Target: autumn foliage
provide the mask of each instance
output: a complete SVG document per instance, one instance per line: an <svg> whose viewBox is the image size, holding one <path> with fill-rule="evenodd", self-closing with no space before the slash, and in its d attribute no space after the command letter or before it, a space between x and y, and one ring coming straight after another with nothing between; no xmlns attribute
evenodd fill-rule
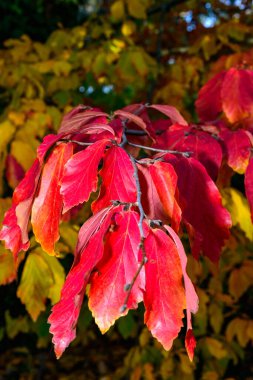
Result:
<svg viewBox="0 0 253 380"><path fill-rule="evenodd" d="M195 362L203 359L203 370L210 378L216 366L221 377L230 362L237 363L243 356L241 349L247 347L253 339L253 323L247 308L249 301L243 302L253 283L252 267L253 171L252 147L253 73L250 64L253 60L252 49L240 52L233 40L240 41L248 36L251 29L232 20L217 26L214 33L196 34L187 53L175 53L169 66L170 52L163 50L162 57L156 61L151 24L141 26L149 44L144 48L139 40L136 24L147 17L148 5L137 6L135 0L128 3L118 0L110 8L111 23L120 27L116 37L105 17L68 31L62 29L54 32L45 44L34 42L27 37L6 42L7 49L0 51L0 65L4 62L5 71L0 80L0 87L6 89L10 103L0 124L0 196L6 196L14 188L13 198L0 198L1 227L0 238L5 246L0 245L0 284L7 284L18 279L17 295L34 321L52 304L51 314L48 319L56 356L60 357L72 341L79 341L76 328L86 302L102 334L115 324L119 331L124 320L131 321L133 310L143 306L145 328L139 336L139 346L131 348L141 356L147 344L147 328L157 340L152 341L157 350L170 350L174 342L174 350L159 363L163 380L170 373L190 373L188 360L180 342L181 335L191 362L197 342L200 348ZM205 65L225 49L232 49L236 53L221 57L204 71ZM66 276L62 263L67 255L72 265ZM231 186L235 178L240 180L240 191ZM173 44L180 46L180 33L175 33ZM5 317L7 325L14 323L7 311ZM129 354L129 368L134 365L139 368ZM92 43L85 45L85 37L90 35ZM106 91L110 91L111 97L106 98ZM104 38L104 44L95 45ZM23 330L29 329L24 321Z"/></svg>
<svg viewBox="0 0 253 380"><path fill-rule="evenodd" d="M189 125L173 106L136 104L116 111L111 115L79 105L64 117L58 134L46 136L37 151L37 158L14 192L12 205L5 215L0 237L13 252L16 266L19 262L19 252L29 249L28 228L30 216L34 235L44 251L51 255L56 255L55 244L59 239L59 225L63 216L89 200L91 193L96 194L91 206L93 215L84 223L79 232L73 264L62 289L60 301L54 306L49 320L57 358L75 337L75 327L88 283L89 308L102 332L107 331L116 320L143 301L145 308L144 320L153 335L161 342L165 349L170 349L182 326L183 311L186 310L187 320L186 349L191 360L194 352L195 342L192 330L191 313L196 313L198 308L198 298L186 271L187 258L178 234L185 228L188 233L192 253L196 259L202 253L214 262L218 261L222 246L229 235L231 219L227 210L222 205L220 194L215 182L225 162L233 169L243 173L246 169L245 183L250 205L252 205L252 187L250 178L251 132L247 127L250 115L250 98L245 106L237 88L242 86L245 74L252 80L251 73L242 69L231 69L208 82L200 91L196 106L203 124ZM226 76L230 76L229 82L240 99L232 97L224 101L223 88ZM214 120L222 110L230 123L241 123L235 131L222 120ZM211 105L213 97L218 104Z"/></svg>

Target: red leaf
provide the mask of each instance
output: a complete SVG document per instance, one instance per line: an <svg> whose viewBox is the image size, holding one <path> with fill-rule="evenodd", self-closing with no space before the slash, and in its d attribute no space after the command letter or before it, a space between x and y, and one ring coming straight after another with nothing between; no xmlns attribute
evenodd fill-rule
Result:
<svg viewBox="0 0 253 380"><path fill-rule="evenodd" d="M193 360L194 350L196 346L196 342L192 332L191 313L196 313L198 309L198 297L195 290L193 285L186 271L187 261L187 257L183 246L180 239L170 226L165 226L165 227L169 233L175 244L180 258L183 275L186 299L186 305L187 327L187 332L185 340L185 344L187 351L189 357L191 361Z"/></svg>
<svg viewBox="0 0 253 380"><path fill-rule="evenodd" d="M88 110L83 110L83 112L79 112L83 109L79 107L76 111L76 109L72 110L69 114L65 115L61 124L61 126L58 132L59 133L63 133L64 135L68 134L72 134L78 132L83 132L86 126L91 122L106 124L108 115L105 113L100 111Z"/></svg>
<svg viewBox="0 0 253 380"><path fill-rule="evenodd" d="M53 306L51 315L47 321L51 324L50 331L54 336L53 341L57 358L59 358L70 343L76 336L76 326L82 304L86 286L89 281L92 270L97 263L102 258L103 252L103 238L110 225L113 210L110 208L101 211L89 219L80 229L75 259L71 269L67 277L61 293L61 298L59 302Z"/></svg>
<svg viewBox="0 0 253 380"><path fill-rule="evenodd" d="M192 329L188 329L190 330L187 330L185 341L185 345L189 359L192 361L194 356L194 351L196 347L196 341L194 336L193 333Z"/></svg>
<svg viewBox="0 0 253 380"><path fill-rule="evenodd" d="M0 232L0 240L4 240L5 242L5 247L9 249L13 252L13 255L15 263L17 263L18 255L19 252L23 250L23 251L27 251L29 247L29 241L23 243L21 230L17 222L17 219L15 211L16 207L14 204L5 214L5 216L3 222L3 226Z"/></svg>
<svg viewBox="0 0 253 380"><path fill-rule="evenodd" d="M110 126L106 124L92 123L90 123L83 129L82 133L89 134L97 134L107 132L109 132L109 134L108 138L111 137L113 138L115 134L113 128Z"/></svg>
<svg viewBox="0 0 253 380"><path fill-rule="evenodd" d="M104 151L110 140L104 139L96 142L92 145L77 153L69 160L65 166L60 193L62 194L64 206L63 213L64 213L73 207L88 200L92 191L96 191L98 181L97 176L98 166L104 154Z"/></svg>
<svg viewBox="0 0 253 380"><path fill-rule="evenodd" d="M252 118L253 102L253 74L252 70L240 69L232 68L227 71L222 84L221 94L223 110L226 116L231 123L234 123L248 118ZM211 103L210 106L211 109Z"/></svg>
<svg viewBox="0 0 253 380"><path fill-rule="evenodd" d="M145 248L148 261L145 265L146 279L146 290L144 294L144 304L146 309L144 317L144 320L153 336L157 338L166 350L170 349L174 340L177 336L182 326L183 310L186 305L185 294L182 282L182 273L181 264L175 244L167 234L163 231L158 229L153 229L149 234L145 240Z"/></svg>
<svg viewBox="0 0 253 380"><path fill-rule="evenodd" d="M179 206L181 207L183 220L186 225L189 235L193 254L197 259L201 251L213 261L218 261L221 249L225 241L229 236L229 229L231 226L231 219L229 213L222 205L220 193L212 180L207 173L204 167L198 161L193 158L187 159L183 157L178 158L171 155L166 155L166 159L172 164L178 176L179 202Z"/></svg>
<svg viewBox="0 0 253 380"><path fill-rule="evenodd" d="M132 113L126 111L120 110L118 110L114 112L114 115L118 116L126 122L130 121L131 122L132 122L138 126L143 130L148 133L147 131L147 127L145 122L138 116Z"/></svg>
<svg viewBox="0 0 253 380"><path fill-rule="evenodd" d="M198 160L204 165L212 179L216 180L218 175L218 171L221 165L222 159L222 149L220 145L214 137L209 134L194 128L186 127L188 128L178 125L173 125L167 130L159 136L157 136L157 142L154 146L159 148L166 149L177 150L181 152L190 152L192 157L196 158Z"/></svg>
<svg viewBox="0 0 253 380"><path fill-rule="evenodd" d="M199 92L198 97L195 104L198 115L201 121L211 121L215 120L220 112L222 112L222 107L221 90L223 81L227 71L223 71L216 75L203 86Z"/></svg>
<svg viewBox="0 0 253 380"><path fill-rule="evenodd" d="M246 196L248 200L251 212L251 218L253 223L253 157L252 157L249 162L245 175L245 188Z"/></svg>
<svg viewBox="0 0 253 380"><path fill-rule="evenodd" d="M13 252L15 261L16 261L18 253L22 250L26 251L29 247L28 230L27 232L30 214L35 192L36 191L41 169L37 158L34 163L18 186L14 192L12 206L6 213L4 218L2 230L0 232L0 239L5 241L5 246Z"/></svg>
<svg viewBox="0 0 253 380"><path fill-rule="evenodd" d="M10 154L8 154L6 160L6 165L5 163L6 169L6 176L8 183L9 186L13 189L16 187L23 178L25 174L25 171L15 158L15 157Z"/></svg>
<svg viewBox="0 0 253 380"><path fill-rule="evenodd" d="M32 209L32 224L35 237L45 251L50 254L54 254L54 244L59 238L59 233L58 229L63 205L62 197L60 193L60 188L64 166L71 156L72 156L73 148L72 144L61 144L54 149L44 166L40 186L39 192L34 201Z"/></svg>
<svg viewBox="0 0 253 380"><path fill-rule="evenodd" d="M105 155L103 167L100 172L102 179L102 184L99 196L97 200L92 204L92 208L93 212L97 212L101 209L110 205L112 200L117 200L123 202L128 202L132 203L136 202L136 185L134 177L134 169L130 159L128 155L122 147L112 146L106 153Z"/></svg>
<svg viewBox="0 0 253 380"><path fill-rule="evenodd" d="M228 165L235 171L241 174L245 172L248 164L251 152L250 151L251 146L251 142L249 137L246 131L240 129L236 131L224 130L220 134L220 136L223 140L225 144L227 152L228 158Z"/></svg>
<svg viewBox="0 0 253 380"><path fill-rule="evenodd" d="M187 126L188 124L187 122L175 107L167 105L160 105L154 104L156 105L150 105L149 108L155 109L170 118L173 124L176 123L180 124L184 126Z"/></svg>
<svg viewBox="0 0 253 380"><path fill-rule="evenodd" d="M146 131L147 135L145 136L146 138L148 146L150 142L149 138L152 138L153 141L157 140L156 139L156 128L155 123L150 120L147 110L147 105L141 104L133 104L125 107L121 110L132 114L137 115L141 118L144 123L146 127L145 133ZM127 125L127 129L128 127L131 131L131 128L139 130L137 123L131 122L130 119L128 124ZM129 134L128 135L128 139L129 141L134 143L133 139L133 135ZM142 140L141 138L142 144L144 141L144 136L142 136ZM135 123L135 126L131 125ZM139 142L135 141L140 143L140 139ZM142 126L141 129L143 129ZM137 129L136 127L137 124ZM137 137L139 136L134 136Z"/></svg>
<svg viewBox="0 0 253 380"><path fill-rule="evenodd" d="M175 198L176 191L177 187L177 176L173 167L173 166L168 163L162 162L157 162L150 166L150 173L156 187L157 192L165 212L171 220L172 227L178 232L180 224L181 218L181 210Z"/></svg>
<svg viewBox="0 0 253 380"><path fill-rule="evenodd" d="M252 119L253 95L253 75L252 70L230 68L229 70L223 71L215 76L210 80L207 83L200 91L196 104L197 113L202 121L210 121L215 119L221 111L223 111L230 123L241 122L246 122L250 119Z"/></svg>
<svg viewBox="0 0 253 380"><path fill-rule="evenodd" d="M103 333L105 332L114 324L115 320L123 315L120 310L124 303L126 296L125 286L131 283L139 267L140 235L138 226L139 216L136 212L130 211L115 214L115 223L113 231L107 234L105 245L105 252L103 260L96 266L96 271L91 280L91 286L89 296L89 305L96 322ZM132 289L128 300L126 314L129 309L137 308L138 303L143 300L143 292L145 285L144 269L138 276Z"/></svg>
<svg viewBox="0 0 253 380"><path fill-rule="evenodd" d="M158 194L157 189L150 172L151 162L149 159L143 159L138 161L137 168L138 166L138 175L142 191L141 202L144 209L145 213L149 219L160 220L166 223L169 222L169 218L166 215L163 208Z"/></svg>
<svg viewBox="0 0 253 380"><path fill-rule="evenodd" d="M41 164L42 164L49 150L53 147L56 142L60 140L63 136L63 134L57 135L50 134L44 137L43 141L37 149L37 156Z"/></svg>

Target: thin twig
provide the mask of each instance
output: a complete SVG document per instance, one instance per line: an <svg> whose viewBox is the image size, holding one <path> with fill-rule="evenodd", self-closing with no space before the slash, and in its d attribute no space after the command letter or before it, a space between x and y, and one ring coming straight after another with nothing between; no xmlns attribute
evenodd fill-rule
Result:
<svg viewBox="0 0 253 380"><path fill-rule="evenodd" d="M148 136L147 132L139 130L130 129L126 129L125 131L126 135L143 136ZM157 130L156 132L155 130L155 135L160 135L166 131L167 130Z"/></svg>
<svg viewBox="0 0 253 380"><path fill-rule="evenodd" d="M139 178L137 165L134 158L130 155L130 158L133 165L134 171L134 177L136 182L137 194L137 206L139 210L140 216L138 224L140 235L140 242L139 247L142 251L142 259L136 272L130 284L126 284L125 289L127 293L124 303L121 308L120 311L122 313L127 309L127 305L133 287L142 269L147 262L147 259L146 252L144 244L145 238L143 227L143 222L145 217L145 213L141 202L141 194L142 196Z"/></svg>
<svg viewBox="0 0 253 380"><path fill-rule="evenodd" d="M145 215L143 207L141 201L141 195L142 195L139 178L138 174L138 170L137 165L133 156L130 155L130 158L133 165L134 171L134 177L136 182L137 194L137 207L139 208L140 216L139 222L138 224L140 232L141 239L145 237L143 229L143 221L145 217Z"/></svg>
<svg viewBox="0 0 253 380"><path fill-rule="evenodd" d="M193 152L182 152L174 150L167 150L156 148L149 147L142 145L136 144L129 142L128 143L129 145L135 147L142 149L158 152L165 153L177 154L181 155L185 157L190 157L190 154Z"/></svg>
<svg viewBox="0 0 253 380"><path fill-rule="evenodd" d="M87 143L76 140L62 139L58 141L64 142L68 142L75 143L81 146L89 146L95 144L93 143Z"/></svg>

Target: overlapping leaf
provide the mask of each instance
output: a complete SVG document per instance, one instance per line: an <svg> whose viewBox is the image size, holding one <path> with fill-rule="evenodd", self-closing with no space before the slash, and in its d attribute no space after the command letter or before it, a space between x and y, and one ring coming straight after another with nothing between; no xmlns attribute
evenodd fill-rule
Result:
<svg viewBox="0 0 253 380"><path fill-rule="evenodd" d="M251 152L251 146L252 146L250 138L249 132L241 129L236 131L224 130L220 132L220 137L223 139L226 149L227 158L228 164L232 169L240 174L244 174L248 165Z"/></svg>
<svg viewBox="0 0 253 380"><path fill-rule="evenodd" d="M0 239L5 241L5 246L13 252L13 254L16 261L18 253L22 250L27 250L29 246L28 233L28 224L31 210L40 174L40 167L39 162L37 159L31 169L27 173L14 192L12 206L6 213L3 222L3 226L0 232Z"/></svg>
<svg viewBox="0 0 253 380"><path fill-rule="evenodd" d="M41 245L44 250L50 254L54 254L54 247L55 243L59 238L58 228L60 220L63 205L63 201L60 192L60 186L63 175L64 166L73 154L73 148L72 144L61 144L54 149L43 169L39 192L38 193L34 201L32 209L32 218L31 218L33 229L36 239Z"/></svg>
<svg viewBox="0 0 253 380"><path fill-rule="evenodd" d="M102 210L96 214L85 223L80 230L75 256L75 260L71 269L67 277L61 293L60 301L53 307L49 321L51 325L50 332L54 335L53 340L55 347L56 356L60 357L65 349L76 336L76 326L86 287L93 269L102 257L104 248L103 243L104 236L110 225L113 211L111 206L111 209L106 209Z"/></svg>
<svg viewBox="0 0 253 380"><path fill-rule="evenodd" d="M211 135L194 127L190 127L174 107L158 105L148 107L161 112L171 119L165 122L152 122L147 112L147 106L134 105L125 109L116 111L115 118L111 120L102 111L82 109L81 105L65 116L59 135L46 136L38 150L38 158L31 171L20 184L14 194L13 206L7 213L1 234L17 256L17 249L28 248L27 226L32 207L32 224L35 237L45 251L51 255L55 253L55 244L59 238L59 224L63 213L87 201L91 193L100 190L91 207L94 215L84 223L79 232L74 261L62 290L60 300L53 308L49 320L57 357L61 355L76 335L76 326L87 284L89 284L89 306L96 321L102 332L107 331L121 315L136 307L143 299L145 307L145 322L153 335L161 342L165 349L169 349L181 329L185 308L187 319L186 348L191 361L196 343L192 329L191 314L197 311L198 301L194 288L186 272L186 254L177 234L182 222L187 228L193 253L197 257L202 252L214 261L218 260L221 248L229 234L230 217L222 205L218 190L200 161L204 163L214 179L221 164L221 146ZM48 270L45 254L38 257L33 252L27 259L19 291L19 295L34 319L45 306L45 299L49 298L54 302L58 296L51 283L53 278L46 274ZM128 135L137 131L136 141L148 141L150 135L153 141L153 149L163 150L158 155L138 160L125 150L131 145ZM191 150L195 158L188 158L166 154L167 149L176 148L182 151ZM38 285L40 292L37 301L33 300L34 289ZM207 144L211 144L212 149L207 155L203 156ZM11 215L13 227L10 234L8 221ZM30 272L37 273L39 286L35 280ZM48 283L42 280L44 276L48 277ZM135 123L136 130L131 129ZM9 240L14 237L14 243Z"/></svg>
<svg viewBox="0 0 253 380"><path fill-rule="evenodd" d="M210 121L215 120L220 112L224 112L229 122L234 123L239 122L247 124L249 120L252 120L253 95L253 75L252 70L241 68L230 68L229 70L223 71L215 76L205 84L201 90L200 90L198 98L196 102L196 108L199 116L202 121Z"/></svg>
<svg viewBox="0 0 253 380"><path fill-rule="evenodd" d="M173 166L168 163L162 162L156 162L150 166L150 174L153 180L163 208L166 214L170 219L172 227L178 232L181 220L181 210L178 204L176 199L177 185L177 176Z"/></svg>
<svg viewBox="0 0 253 380"><path fill-rule="evenodd" d="M146 252L148 261L145 266L146 280L146 290L144 294L145 315L144 320L153 336L157 338L167 350L171 348L173 341L177 336L182 326L183 311L186 307L186 300L182 280L182 270L180 261L177 250L173 242L166 233L159 229L150 230L145 242Z"/></svg>
<svg viewBox="0 0 253 380"><path fill-rule="evenodd" d="M182 152L189 153L190 156L195 158L201 162L205 167L212 179L217 180L218 172L220 168L223 156L222 148L219 143L212 135L201 130L190 126L184 126L177 124L175 124L164 131L161 135L157 136L155 145L153 146L164 149L169 149Z"/></svg>
<svg viewBox="0 0 253 380"><path fill-rule="evenodd" d="M62 194L64 206L63 213L73 207L88 200L92 191L96 191L98 182L97 173L99 164L104 154L105 147L109 144L109 140L103 139L96 142L92 145L77 153L69 160L65 166L64 174L63 175L60 193Z"/></svg>
<svg viewBox="0 0 253 380"><path fill-rule="evenodd" d="M246 194L249 204L251 212L251 218L253 222L253 159L251 156L245 175L245 190Z"/></svg>
<svg viewBox="0 0 253 380"><path fill-rule="evenodd" d="M121 147L113 146L106 152L104 159L103 166L100 172L102 179L102 184L99 195L96 201L92 204L92 208L93 212L97 212L103 208L109 206L113 201L128 202L132 203L136 202L136 194L137 194L135 181L134 178L134 169L130 159L127 153Z"/></svg>
<svg viewBox="0 0 253 380"><path fill-rule="evenodd" d="M101 331L105 332L114 324L115 320L121 316L121 308L124 304L126 296L125 286L131 283L138 269L141 260L140 243L140 234L138 226L139 216L136 212L129 211L115 215L113 229L106 237L104 256L100 263L96 267L96 272L92 277L89 295L89 307ZM144 273L142 270L133 286L126 306L127 310L122 314L126 314L129 309L137 308L138 303L143 300L143 292L145 288L145 282Z"/></svg>
<svg viewBox="0 0 253 380"><path fill-rule="evenodd" d="M189 237L191 242L192 252L195 257L198 257L201 251L213 261L218 261L221 249L225 241L229 236L229 230L231 226L231 219L229 214L226 209L222 206L220 193L202 165L198 161L193 158L188 159L183 157L179 158L167 155L165 160L172 164L178 176L179 200L179 205L182 210L182 217L188 231Z"/></svg>

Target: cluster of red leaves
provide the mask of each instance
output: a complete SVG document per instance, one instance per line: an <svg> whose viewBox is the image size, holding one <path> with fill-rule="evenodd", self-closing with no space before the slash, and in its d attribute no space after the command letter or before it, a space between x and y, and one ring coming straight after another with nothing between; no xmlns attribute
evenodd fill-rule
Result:
<svg viewBox="0 0 253 380"><path fill-rule="evenodd" d="M28 227L30 215L35 238L49 255L55 254L55 244L59 238L59 224L64 214L88 200L92 192L98 191L96 199L91 206L93 216L84 223L80 230L73 264L62 290L60 300L53 308L49 320L57 357L61 356L64 350L75 337L75 328L86 289L89 283L89 307L101 331L105 332L114 324L115 320L137 306L143 300L145 308L145 322L153 335L161 342L165 349L169 349L181 328L185 309L187 320L186 347L191 360L195 346L191 323L191 313L197 312L198 300L194 288L186 272L187 257L178 235L185 228L188 234L193 255L197 258L201 252L217 263L224 241L228 238L231 225L230 215L222 205L220 193L214 183L227 157L227 163L235 170L244 171L251 154L251 135L249 130L231 130L223 123L189 125L173 106L136 104L114 112L112 116L98 110L79 106L64 117L58 135L47 135L38 149L38 158L14 192L12 206L5 216L0 237L13 252L16 262L20 251L29 248ZM221 82L230 72L222 74L214 89L209 83L200 91L197 109L203 121L209 92L221 91ZM247 168L246 182L248 195L252 206L253 193L251 182L252 170ZM238 122L238 106L236 111L229 111L231 120ZM150 118L150 111L157 115L157 110L167 118L157 119ZM216 111L221 113L220 103L216 98ZM208 116L214 117L214 109Z"/></svg>

